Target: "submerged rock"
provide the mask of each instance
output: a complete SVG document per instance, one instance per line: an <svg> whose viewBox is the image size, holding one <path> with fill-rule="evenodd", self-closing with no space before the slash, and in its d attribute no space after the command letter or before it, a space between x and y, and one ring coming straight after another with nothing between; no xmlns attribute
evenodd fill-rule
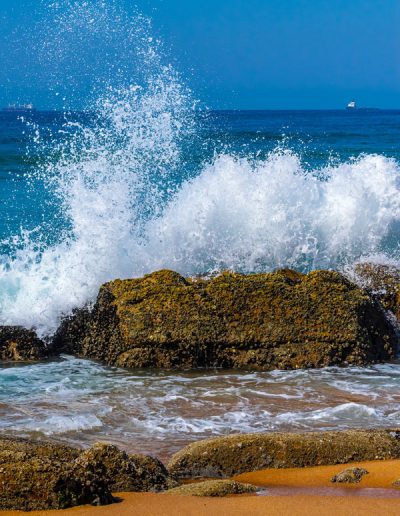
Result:
<svg viewBox="0 0 400 516"><path fill-rule="evenodd" d="M253 493L260 489L250 484L241 483L231 480L207 480L207 481L196 483L183 485L167 491L163 494L176 495L210 497L223 497L228 495Z"/></svg>
<svg viewBox="0 0 400 516"><path fill-rule="evenodd" d="M166 489L169 484L167 471L159 461L150 457L137 455L129 456L114 446L102 444L97 444L85 451L79 450L66 446L36 442L21 439L1 438L0 443L0 509L37 510L60 509L83 504L102 505L113 503L112 491L145 491Z"/></svg>
<svg viewBox="0 0 400 516"><path fill-rule="evenodd" d="M214 438L196 442L184 448L173 456L168 466L169 473L176 479L203 477L223 478L247 472L270 468L288 468L338 464L352 462L380 459L400 458L400 430L348 430L333 432L313 432L301 434L289 433L248 434Z"/></svg>
<svg viewBox="0 0 400 516"><path fill-rule="evenodd" d="M49 351L45 343L40 339L38 337L35 331L16 326L0 326L0 360L5 361L35 361L49 357Z"/></svg>
<svg viewBox="0 0 400 516"><path fill-rule="evenodd" d="M346 469L333 477L332 476L331 483L359 483L364 476L369 473L366 469L362 468L354 467L356 468L350 468Z"/></svg>
<svg viewBox="0 0 400 516"><path fill-rule="evenodd" d="M89 321L84 323L85 336L77 338L81 356L102 360L109 364L132 368L154 367L169 368L219 367L268 370L273 368L288 369L347 364L364 364L392 359L396 343L395 335L380 306L362 290L338 273L331 271L316 271L303 275L294 271L284 270L268 274L243 275L226 272L212 279L187 279L172 271L162 270L138 279L116 280L102 286Z"/></svg>

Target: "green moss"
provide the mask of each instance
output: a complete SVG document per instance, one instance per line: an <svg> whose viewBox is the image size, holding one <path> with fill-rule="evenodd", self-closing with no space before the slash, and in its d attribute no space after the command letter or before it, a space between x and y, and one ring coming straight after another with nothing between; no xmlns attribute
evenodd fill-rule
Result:
<svg viewBox="0 0 400 516"><path fill-rule="evenodd" d="M377 298L381 302L385 309L390 310L394 313L398 320L400 320L400 269L396 267L389 265L366 263L361 263L356 265L354 272L362 286L373 296Z"/></svg>
<svg viewBox="0 0 400 516"><path fill-rule="evenodd" d="M231 477L240 473L259 470L267 468L287 468L337 464L370 460L400 458L400 430L348 430L335 432L311 432L302 434L290 433L247 434L215 438L196 442L186 447L174 455L168 465L168 469L171 475L177 479L201 477Z"/></svg>
<svg viewBox="0 0 400 516"><path fill-rule="evenodd" d="M222 497L230 495L252 493L257 492L257 487L252 485L238 482L231 480L209 480L202 482L183 485L166 491L164 494L169 495L195 496L208 497Z"/></svg>
<svg viewBox="0 0 400 516"><path fill-rule="evenodd" d="M139 279L117 280L103 285L80 348L80 354L125 367L147 367L186 368L214 366L233 368L258 369L316 367L338 364L362 364L390 359L394 355L395 341L394 333L381 309L367 294L335 271L314 271L307 275L288 270L281 270L274 273L248 275L226 272L212 279L186 279L172 271L162 270Z"/></svg>

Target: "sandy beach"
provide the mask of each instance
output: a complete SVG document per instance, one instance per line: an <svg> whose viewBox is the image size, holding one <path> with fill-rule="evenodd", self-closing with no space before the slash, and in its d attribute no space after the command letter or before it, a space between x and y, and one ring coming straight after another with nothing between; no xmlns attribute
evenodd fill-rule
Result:
<svg viewBox="0 0 400 516"><path fill-rule="evenodd" d="M386 461L369 461L344 465L314 467L299 469L271 469L239 475L234 479L274 488L282 488L282 495L242 495L223 498L206 498L186 496L177 496L149 493L116 493L121 502L112 505L97 507L84 506L60 511L30 511L30 516L44 515L49 516L101 516L105 515L114 516L156 516L160 515L183 516L243 515L250 514L255 515L328 515L364 515L369 514L387 516L400 514L400 490L393 488L392 483L400 477L400 460L388 460ZM330 478L347 467L364 467L369 473L356 485L331 484ZM3 511L4 516L15 516L27 513L17 511Z"/></svg>
<svg viewBox="0 0 400 516"><path fill-rule="evenodd" d="M346 516L350 513L354 515L364 515L369 514L387 516L398 515L400 510L400 500L388 499L361 499L338 497L315 496L269 497L246 496L237 498L213 499L206 499L191 497L165 497L155 494L123 494L123 502L115 505L94 508L88 507L75 508L63 511L41 511L28 513L32 516L44 515L49 516L60 516L64 514L74 516L156 516L161 515L170 516L219 516L223 514L232 516L253 514L253 516L280 515L307 515ZM3 516L21 515L26 513L13 511L6 511Z"/></svg>

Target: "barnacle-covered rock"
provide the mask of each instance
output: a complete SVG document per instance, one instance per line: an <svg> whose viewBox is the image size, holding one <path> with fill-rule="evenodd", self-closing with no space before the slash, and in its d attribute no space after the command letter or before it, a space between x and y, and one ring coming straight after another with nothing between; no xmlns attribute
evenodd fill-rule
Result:
<svg viewBox="0 0 400 516"><path fill-rule="evenodd" d="M138 279L116 280L102 286L80 344L80 355L101 360L109 364L132 368L156 367L161 368L178 368L217 367L267 370L276 368L289 369L348 364L364 364L388 360L394 356L396 341L394 331L378 301L336 271L314 271L306 275L288 270L265 274L244 275L226 272L212 279L189 279L169 270L162 270Z"/></svg>

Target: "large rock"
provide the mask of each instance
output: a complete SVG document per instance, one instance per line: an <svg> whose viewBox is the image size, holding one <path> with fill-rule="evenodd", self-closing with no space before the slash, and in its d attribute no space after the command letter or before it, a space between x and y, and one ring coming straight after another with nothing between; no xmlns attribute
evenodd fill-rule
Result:
<svg viewBox="0 0 400 516"><path fill-rule="evenodd" d="M38 337L35 331L16 326L0 326L0 360L5 361L35 361L49 357L49 351L45 343L40 339Z"/></svg>
<svg viewBox="0 0 400 516"><path fill-rule="evenodd" d="M82 332L77 336L75 348L81 356L102 360L109 364L132 368L154 367L173 368L217 367L255 369L321 367L338 364L363 364L388 360L393 357L396 341L393 330L386 318L381 307L362 290L338 273L330 271L315 271L305 275L286 270L268 274L243 275L226 272L211 280L197 279L186 279L174 272L163 270L138 279L116 280L102 286L89 322L85 320L83 339ZM74 339L70 331L69 342Z"/></svg>
<svg viewBox="0 0 400 516"><path fill-rule="evenodd" d="M400 268L391 265L368 263L359 263L354 268L355 279L362 287L368 291L370 295L379 299L385 309L391 311L400 322Z"/></svg>
<svg viewBox="0 0 400 516"><path fill-rule="evenodd" d="M329 465L380 459L389 459L400 458L400 430L350 430L333 432L313 432L301 434L287 433L254 434L234 435L209 439L191 444L174 455L168 465L170 475L177 479L200 477L210 477L219 478L230 477L241 473L269 468L292 468L323 465Z"/></svg>
<svg viewBox="0 0 400 516"><path fill-rule="evenodd" d="M0 509L40 510L65 508L83 504L102 505L114 502L111 491L151 491L162 490L173 484L169 479L165 467L158 461L150 457L138 455L129 456L114 446L99 443L84 451L65 446L48 443L42 443L19 439L4 438L0 440Z"/></svg>

